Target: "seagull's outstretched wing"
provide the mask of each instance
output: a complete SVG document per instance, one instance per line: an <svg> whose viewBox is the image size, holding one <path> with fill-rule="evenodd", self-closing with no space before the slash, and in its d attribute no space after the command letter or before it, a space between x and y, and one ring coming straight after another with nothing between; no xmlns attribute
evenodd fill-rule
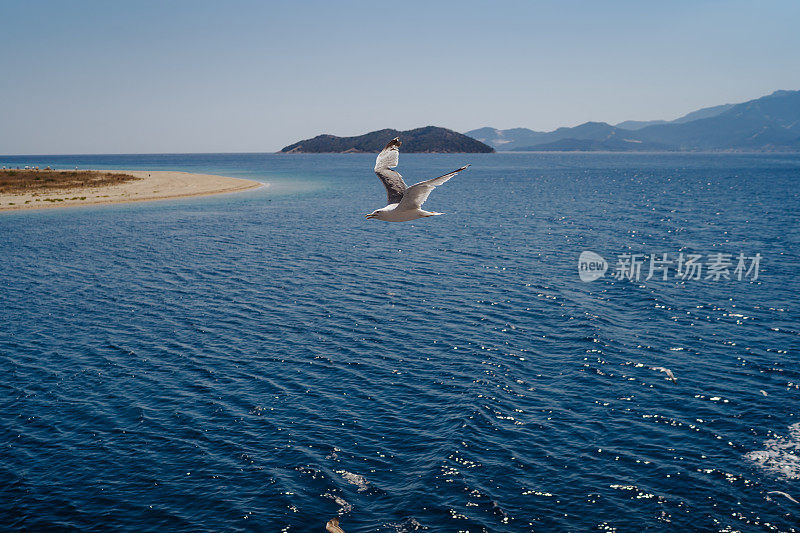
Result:
<svg viewBox="0 0 800 533"><path fill-rule="evenodd" d="M399 157L399 146L402 144L398 137L389 142L377 157L374 170L384 185L387 191L387 198L388 204L400 203L407 188L400 174L392 169L398 165Z"/></svg>
<svg viewBox="0 0 800 533"><path fill-rule="evenodd" d="M406 189L399 206L398 209L403 210L420 208L427 199L433 189L438 186L444 183L460 172L466 169L470 165L466 165L458 169L442 176L417 183Z"/></svg>

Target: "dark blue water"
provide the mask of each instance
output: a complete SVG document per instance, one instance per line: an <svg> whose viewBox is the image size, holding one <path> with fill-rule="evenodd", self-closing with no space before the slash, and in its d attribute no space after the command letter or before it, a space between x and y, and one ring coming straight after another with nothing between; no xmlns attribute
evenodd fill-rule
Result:
<svg viewBox="0 0 800 533"><path fill-rule="evenodd" d="M472 162L472 167L434 192L425 207L448 215L399 225L364 220L362 215L382 206L386 195L371 170L373 155L217 155L0 157L0 164L197 171L263 180L272 187L234 195L149 203L0 213L0 521L3 529L106 531L322 531L327 520L338 514L347 533L374 531L797 531L800 505L768 491L785 491L800 500L800 308L800 155L574 154L403 155L400 169L410 183ZM614 265L620 253L762 254L758 279L634 281L607 276L588 284L578 278L578 255L593 250ZM653 367L671 368L678 383Z"/></svg>

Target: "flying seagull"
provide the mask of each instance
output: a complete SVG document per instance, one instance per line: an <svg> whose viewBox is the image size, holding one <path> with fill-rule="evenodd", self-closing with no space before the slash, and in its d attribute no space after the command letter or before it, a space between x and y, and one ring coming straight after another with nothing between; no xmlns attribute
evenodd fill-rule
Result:
<svg viewBox="0 0 800 533"><path fill-rule="evenodd" d="M673 373L670 369L663 367L651 367L651 369L655 371L659 371L665 373L668 377L673 383L677 384L677 380Z"/></svg>
<svg viewBox="0 0 800 533"><path fill-rule="evenodd" d="M779 491L768 491L767 494L775 494L783 496L792 501L796 503L800 504L800 502L785 492Z"/></svg>
<svg viewBox="0 0 800 533"><path fill-rule="evenodd" d="M424 211L421 207L434 188L444 183L461 171L465 170L469 165L464 166L454 171L439 177L420 182L408 188L404 182L401 175L393 169L398 165L399 157L399 147L402 143L398 138L394 138L386 146L377 157L374 170L387 190L387 206L364 216L368 219L377 219L392 222L399 222L408 221L424 217L442 215L443 213Z"/></svg>

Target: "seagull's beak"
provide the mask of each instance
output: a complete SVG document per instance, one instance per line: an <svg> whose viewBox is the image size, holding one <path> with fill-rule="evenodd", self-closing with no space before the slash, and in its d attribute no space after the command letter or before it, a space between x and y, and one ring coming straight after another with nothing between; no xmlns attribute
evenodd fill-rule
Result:
<svg viewBox="0 0 800 533"><path fill-rule="evenodd" d="M373 216L372 214L366 214L364 215L366 219L370 219L374 217Z"/></svg>

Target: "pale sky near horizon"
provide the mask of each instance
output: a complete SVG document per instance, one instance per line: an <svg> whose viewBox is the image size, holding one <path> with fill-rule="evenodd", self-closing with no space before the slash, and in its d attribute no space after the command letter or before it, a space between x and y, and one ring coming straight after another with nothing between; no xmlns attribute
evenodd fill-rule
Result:
<svg viewBox="0 0 800 533"><path fill-rule="evenodd" d="M0 1L0 154L172 153L193 152L271 152L293 142L320 134L355 135L387 127L406 129L428 125L444 126L462 132L484 126L546 130L593 121L671 119L702 107L757 98L779 89L800 89L800 1L584 1L540 2L404 1L393 3L363 2L110 2Z"/></svg>

